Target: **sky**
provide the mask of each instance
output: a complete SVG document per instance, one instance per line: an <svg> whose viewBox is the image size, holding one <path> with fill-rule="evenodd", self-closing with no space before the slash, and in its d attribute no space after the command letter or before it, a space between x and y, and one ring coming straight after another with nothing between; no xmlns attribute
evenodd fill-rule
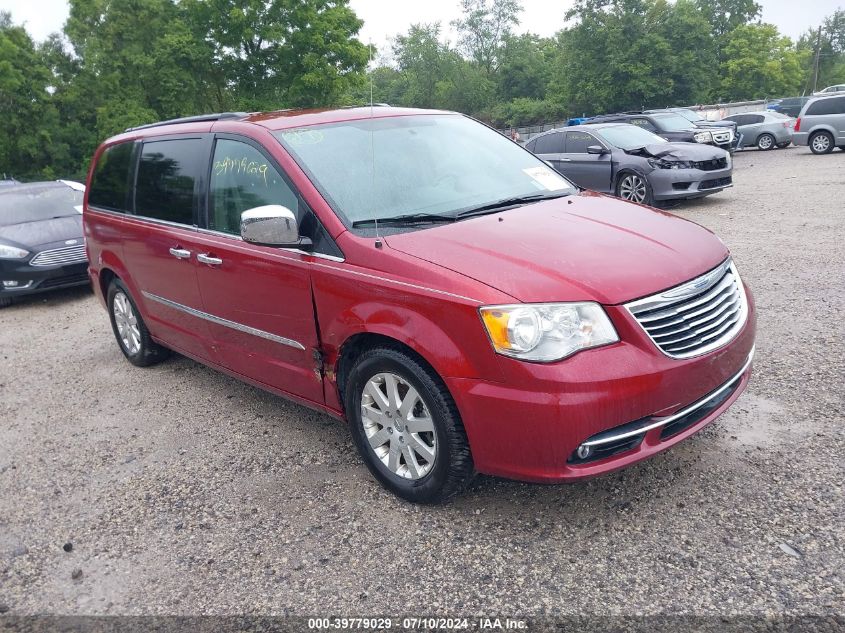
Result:
<svg viewBox="0 0 845 633"><path fill-rule="evenodd" d="M454 40L454 35L448 27L449 23L460 15L458 0L350 0L351 6L364 21L364 26L359 36L362 41L371 42L382 49L386 48L391 38L397 34L405 32L412 23L441 21L448 37ZM845 8L845 0L757 0L762 6L762 21L775 24L782 33L795 39L809 28L817 27L824 17L831 14L838 8ZM10 11L16 24L23 23L35 40L43 40L51 33L60 30L68 14L68 0L0 0L0 11ZM534 32L542 36L550 36L564 26L564 13L573 5L573 0L521 0L524 8L518 32Z"/></svg>

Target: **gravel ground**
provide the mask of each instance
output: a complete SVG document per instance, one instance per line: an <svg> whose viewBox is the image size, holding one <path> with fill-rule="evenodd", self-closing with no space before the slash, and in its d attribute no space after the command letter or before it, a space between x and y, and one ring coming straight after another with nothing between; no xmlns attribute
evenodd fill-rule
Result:
<svg viewBox="0 0 845 633"><path fill-rule="evenodd" d="M125 363L112 337L105 311L86 289L29 300L0 311L0 609L13 614L513 614L845 614L845 504L843 500L845 349L842 314L845 307L845 152L813 157L805 147L765 153L746 151L735 155L735 189L671 209L714 230L731 247L740 270L757 297L759 328L755 374L747 391L715 424L668 452L617 474L575 485L541 486L480 477L466 494L443 507L414 507L381 490L354 453L346 426L179 357L145 371Z"/></svg>

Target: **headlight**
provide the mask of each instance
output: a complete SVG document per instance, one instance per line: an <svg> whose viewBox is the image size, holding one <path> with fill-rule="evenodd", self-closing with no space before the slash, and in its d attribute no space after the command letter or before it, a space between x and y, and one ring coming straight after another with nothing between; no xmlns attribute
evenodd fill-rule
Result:
<svg viewBox="0 0 845 633"><path fill-rule="evenodd" d="M0 259L22 259L28 256L29 252L23 249L8 245L0 244Z"/></svg>
<svg viewBox="0 0 845 633"><path fill-rule="evenodd" d="M523 360L549 362L562 359L580 350L619 341L617 333L603 309L595 302L584 303L526 304L491 306L480 308L481 317L494 348L498 353Z"/></svg>
<svg viewBox="0 0 845 633"><path fill-rule="evenodd" d="M649 159L648 162L653 168L666 169L687 169L692 167L691 161L670 161L663 159Z"/></svg>
<svg viewBox="0 0 845 633"><path fill-rule="evenodd" d="M712 142L712 133L708 131L702 131L694 133L694 140L699 143L708 143Z"/></svg>

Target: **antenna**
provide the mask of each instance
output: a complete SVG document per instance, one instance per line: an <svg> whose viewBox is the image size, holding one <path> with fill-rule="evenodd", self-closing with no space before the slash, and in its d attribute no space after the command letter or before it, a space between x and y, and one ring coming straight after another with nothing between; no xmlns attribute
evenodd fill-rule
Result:
<svg viewBox="0 0 845 633"><path fill-rule="evenodd" d="M375 160L374 131L372 127L372 120L374 117L374 85L372 69L373 55L373 50L372 39L369 37L369 44L368 48L369 56L368 70L369 74L370 92L370 120L371 170L372 177L371 186L371 196L375 191ZM374 200L371 199L371 207L373 210L374 225L376 234L375 247L378 249L382 248L382 242L380 237L377 214L375 207Z"/></svg>

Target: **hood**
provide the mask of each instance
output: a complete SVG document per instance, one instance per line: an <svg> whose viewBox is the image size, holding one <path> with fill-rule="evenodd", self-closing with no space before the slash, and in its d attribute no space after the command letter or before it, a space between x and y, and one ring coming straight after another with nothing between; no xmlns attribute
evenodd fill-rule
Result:
<svg viewBox="0 0 845 633"><path fill-rule="evenodd" d="M625 150L628 154L646 157L663 158L672 158L679 160L700 162L723 158L727 155L726 151L712 145L697 143L671 142L660 144L654 144L633 150Z"/></svg>
<svg viewBox="0 0 845 633"><path fill-rule="evenodd" d="M0 226L0 239L10 241L30 248L70 239L82 239L83 234L82 223L82 217L79 213L74 215L4 226Z"/></svg>
<svg viewBox="0 0 845 633"><path fill-rule="evenodd" d="M717 237L701 226L673 215L598 194L584 193L418 231L388 236L385 240L389 247L465 275L508 294L521 302L539 302L593 300L607 305L623 303L685 282L715 267L727 257L729 251Z"/></svg>
<svg viewBox="0 0 845 633"><path fill-rule="evenodd" d="M720 120L722 121L700 121L696 122L696 126L707 128L731 128L735 129L737 126L736 122L730 121Z"/></svg>

